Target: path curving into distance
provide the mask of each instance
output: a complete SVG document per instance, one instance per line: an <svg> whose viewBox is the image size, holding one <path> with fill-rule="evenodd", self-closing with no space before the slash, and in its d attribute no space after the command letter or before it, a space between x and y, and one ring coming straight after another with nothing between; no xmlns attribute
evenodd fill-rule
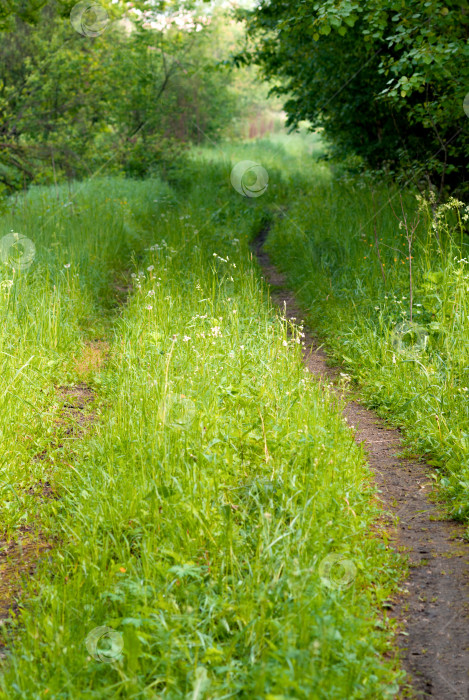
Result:
<svg viewBox="0 0 469 700"><path fill-rule="evenodd" d="M441 507L429 498L433 488L433 482L429 475L433 470L429 465L397 456L404 449L400 431L388 427L374 412L363 407L336 388L347 401L344 414L350 424L356 427L356 442L364 443L370 468L374 474L385 518L394 534L391 545L409 557L409 575L403 584L404 593L390 605L390 614L400 622L400 628L397 643L404 668L408 673L416 697L437 700L469 700L469 544L464 539L464 526L444 519ZM263 247L270 228L266 225L252 244L270 290L272 302L284 308L287 318L302 318L302 313L282 274L274 267ZM312 374L333 384L341 370L327 366L327 354L319 348L311 330L305 329L304 362Z"/></svg>

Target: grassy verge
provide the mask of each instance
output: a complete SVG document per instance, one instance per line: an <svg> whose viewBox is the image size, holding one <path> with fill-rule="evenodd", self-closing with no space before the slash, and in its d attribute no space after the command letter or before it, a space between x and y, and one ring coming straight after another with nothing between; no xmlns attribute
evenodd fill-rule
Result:
<svg viewBox="0 0 469 700"><path fill-rule="evenodd" d="M467 522L469 514L469 342L468 291L469 287L468 240L463 231L468 219L468 209L453 201L439 208L419 200L409 191L401 194L393 187L362 176L358 178L338 176L327 166L316 163L305 178L302 174L302 191L293 193L285 215L277 218L267 245L276 263L287 275L314 327L325 339L333 356L344 364L361 385L368 404L395 423L405 426L410 450L430 457L453 516Z"/></svg>
<svg viewBox="0 0 469 700"><path fill-rule="evenodd" d="M8 652L1 682L3 697L40 698L113 697L172 698L382 698L395 696L401 675L390 653L391 625L379 608L397 584L397 559L383 539L371 536L378 514L364 457L325 388L310 381L301 361L301 328L292 328L266 304L264 286L251 259L248 242L287 186L278 173L264 201L244 198L229 185L230 169L198 158L172 193L154 183L92 182L84 191L80 212L62 214L67 248L56 269L71 261L77 273L73 296L65 282L55 294L76 302L58 325L62 362L91 329L103 327L103 294L116 268L128 266L132 248L145 251L133 269L133 294L121 316L105 326L112 343L109 365L94 380L101 408L95 432L64 448L71 468L55 475L59 499L43 505L39 514L43 534L58 543L28 585L24 607L7 628ZM120 192L127 218L113 219L121 212L108 192ZM39 215L37 201L29 206L32 219ZM46 355L52 341L45 339L40 352ZM23 284L33 285L32 267Z"/></svg>

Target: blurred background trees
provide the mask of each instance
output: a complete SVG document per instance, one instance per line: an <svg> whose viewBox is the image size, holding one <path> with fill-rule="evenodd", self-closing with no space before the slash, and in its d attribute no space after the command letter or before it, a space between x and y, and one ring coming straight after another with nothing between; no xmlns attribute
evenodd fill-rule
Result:
<svg viewBox="0 0 469 700"><path fill-rule="evenodd" d="M241 134L238 117L251 110L250 103L258 101L251 68L242 72L246 77L234 76L229 54L238 46L242 31L239 24L215 7L196 6L138 1L131 3L103 1L99 3L37 2L5 2L0 15L0 185L6 193L34 183L52 183L64 178L81 178L104 172L120 172L131 177L146 177L156 170L168 174L189 144L216 141L223 135ZM266 100L267 88L260 99Z"/></svg>
<svg viewBox="0 0 469 700"><path fill-rule="evenodd" d="M378 169L397 179L433 189L439 199L450 191L465 197L468 193L467 163L469 155L469 97L464 110L463 103L469 92L469 10L460 0L338 0L291 2L284 0L266 0L237 11L237 22L229 2L122 0L0 0L0 195L36 183L88 177L97 173L121 173L133 177L146 177L156 171L167 176L182 163L183 154L192 143L214 143L231 138L254 138L283 129L285 118L290 128L306 123L313 130L319 129L328 142L328 153L349 167ZM267 81L259 82L259 71Z"/></svg>

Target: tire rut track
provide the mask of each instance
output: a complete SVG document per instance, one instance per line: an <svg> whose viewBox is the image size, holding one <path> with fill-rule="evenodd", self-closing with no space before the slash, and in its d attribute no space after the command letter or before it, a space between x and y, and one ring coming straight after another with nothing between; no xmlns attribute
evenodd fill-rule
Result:
<svg viewBox="0 0 469 700"><path fill-rule="evenodd" d="M17 616L21 604L22 590L25 578L34 577L39 562L58 543L48 541L41 532L40 526L31 525L22 526L16 530L13 538L0 540L0 626L8 625L9 618ZM55 386L57 399L61 406L59 411L53 418L54 432L48 448L32 457L33 461L45 463L44 470L45 476L30 487L27 492L29 496L43 501L59 498L55 488L46 477L48 460L51 453L63 450L66 441L80 439L91 430L97 418L92 406L96 396L95 392L86 380L71 386ZM77 374L85 380L100 368L107 358L109 347L107 342L99 340L86 342L81 358L76 360ZM54 467L75 468L65 460L65 456L51 463ZM0 658L4 657L5 640L0 640Z"/></svg>
<svg viewBox="0 0 469 700"><path fill-rule="evenodd" d="M415 697L442 700L469 700L469 545L464 539L464 526L444 519L443 508L436 503L430 466L419 461L402 458L403 440L398 429L388 427L381 418L352 399L335 385L334 390L347 400L344 414L350 424L356 427L356 441L364 444L370 468L374 474L387 525L393 532L392 546L408 557L410 569L404 584L404 593L394 599L390 615L400 623L396 642L404 668L408 672ZM285 309L286 317L302 318L302 312L287 285L285 276L276 269L263 248L270 226L266 225L254 241L253 248L270 289L271 299L277 305ZM334 384L341 369L328 367L328 355L320 349L312 331L305 328L304 362L312 374ZM402 695L408 691L402 687Z"/></svg>

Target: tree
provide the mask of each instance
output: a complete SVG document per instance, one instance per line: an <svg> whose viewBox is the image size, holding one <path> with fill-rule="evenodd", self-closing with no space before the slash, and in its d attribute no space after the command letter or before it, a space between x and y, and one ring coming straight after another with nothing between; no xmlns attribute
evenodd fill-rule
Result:
<svg viewBox="0 0 469 700"><path fill-rule="evenodd" d="M275 92L285 96L289 125L295 127L302 119L308 119L314 128L322 126L340 154L356 153L373 167L382 167L429 179L442 191L447 183L452 188L468 189L466 169L469 153L469 121L463 110L463 101L469 85L469 12L458 0L408 0L339 0L292 2L285 0L265 0L253 11L244 13L251 44L239 61L251 61L261 66L266 76L276 81Z"/></svg>
<svg viewBox="0 0 469 700"><path fill-rule="evenodd" d="M93 32L93 18L76 30L70 20L70 1L48 5L34 15L34 22L26 21L21 13L9 14L9 25L0 32L0 181L9 191L34 182L50 182L61 177L80 178L92 173L117 170L132 176L144 176L161 166L167 167L188 142L218 137L221 130L232 118L233 100L229 92L229 68L213 56L213 43L222 25L215 19L196 22L190 13L171 13L172 4L165 16L165 26L158 25L158 5L152 4L152 10L134 12L124 25L119 21L97 24L99 31ZM111 2L104 7L112 21L119 17L119 5L114 18Z"/></svg>

